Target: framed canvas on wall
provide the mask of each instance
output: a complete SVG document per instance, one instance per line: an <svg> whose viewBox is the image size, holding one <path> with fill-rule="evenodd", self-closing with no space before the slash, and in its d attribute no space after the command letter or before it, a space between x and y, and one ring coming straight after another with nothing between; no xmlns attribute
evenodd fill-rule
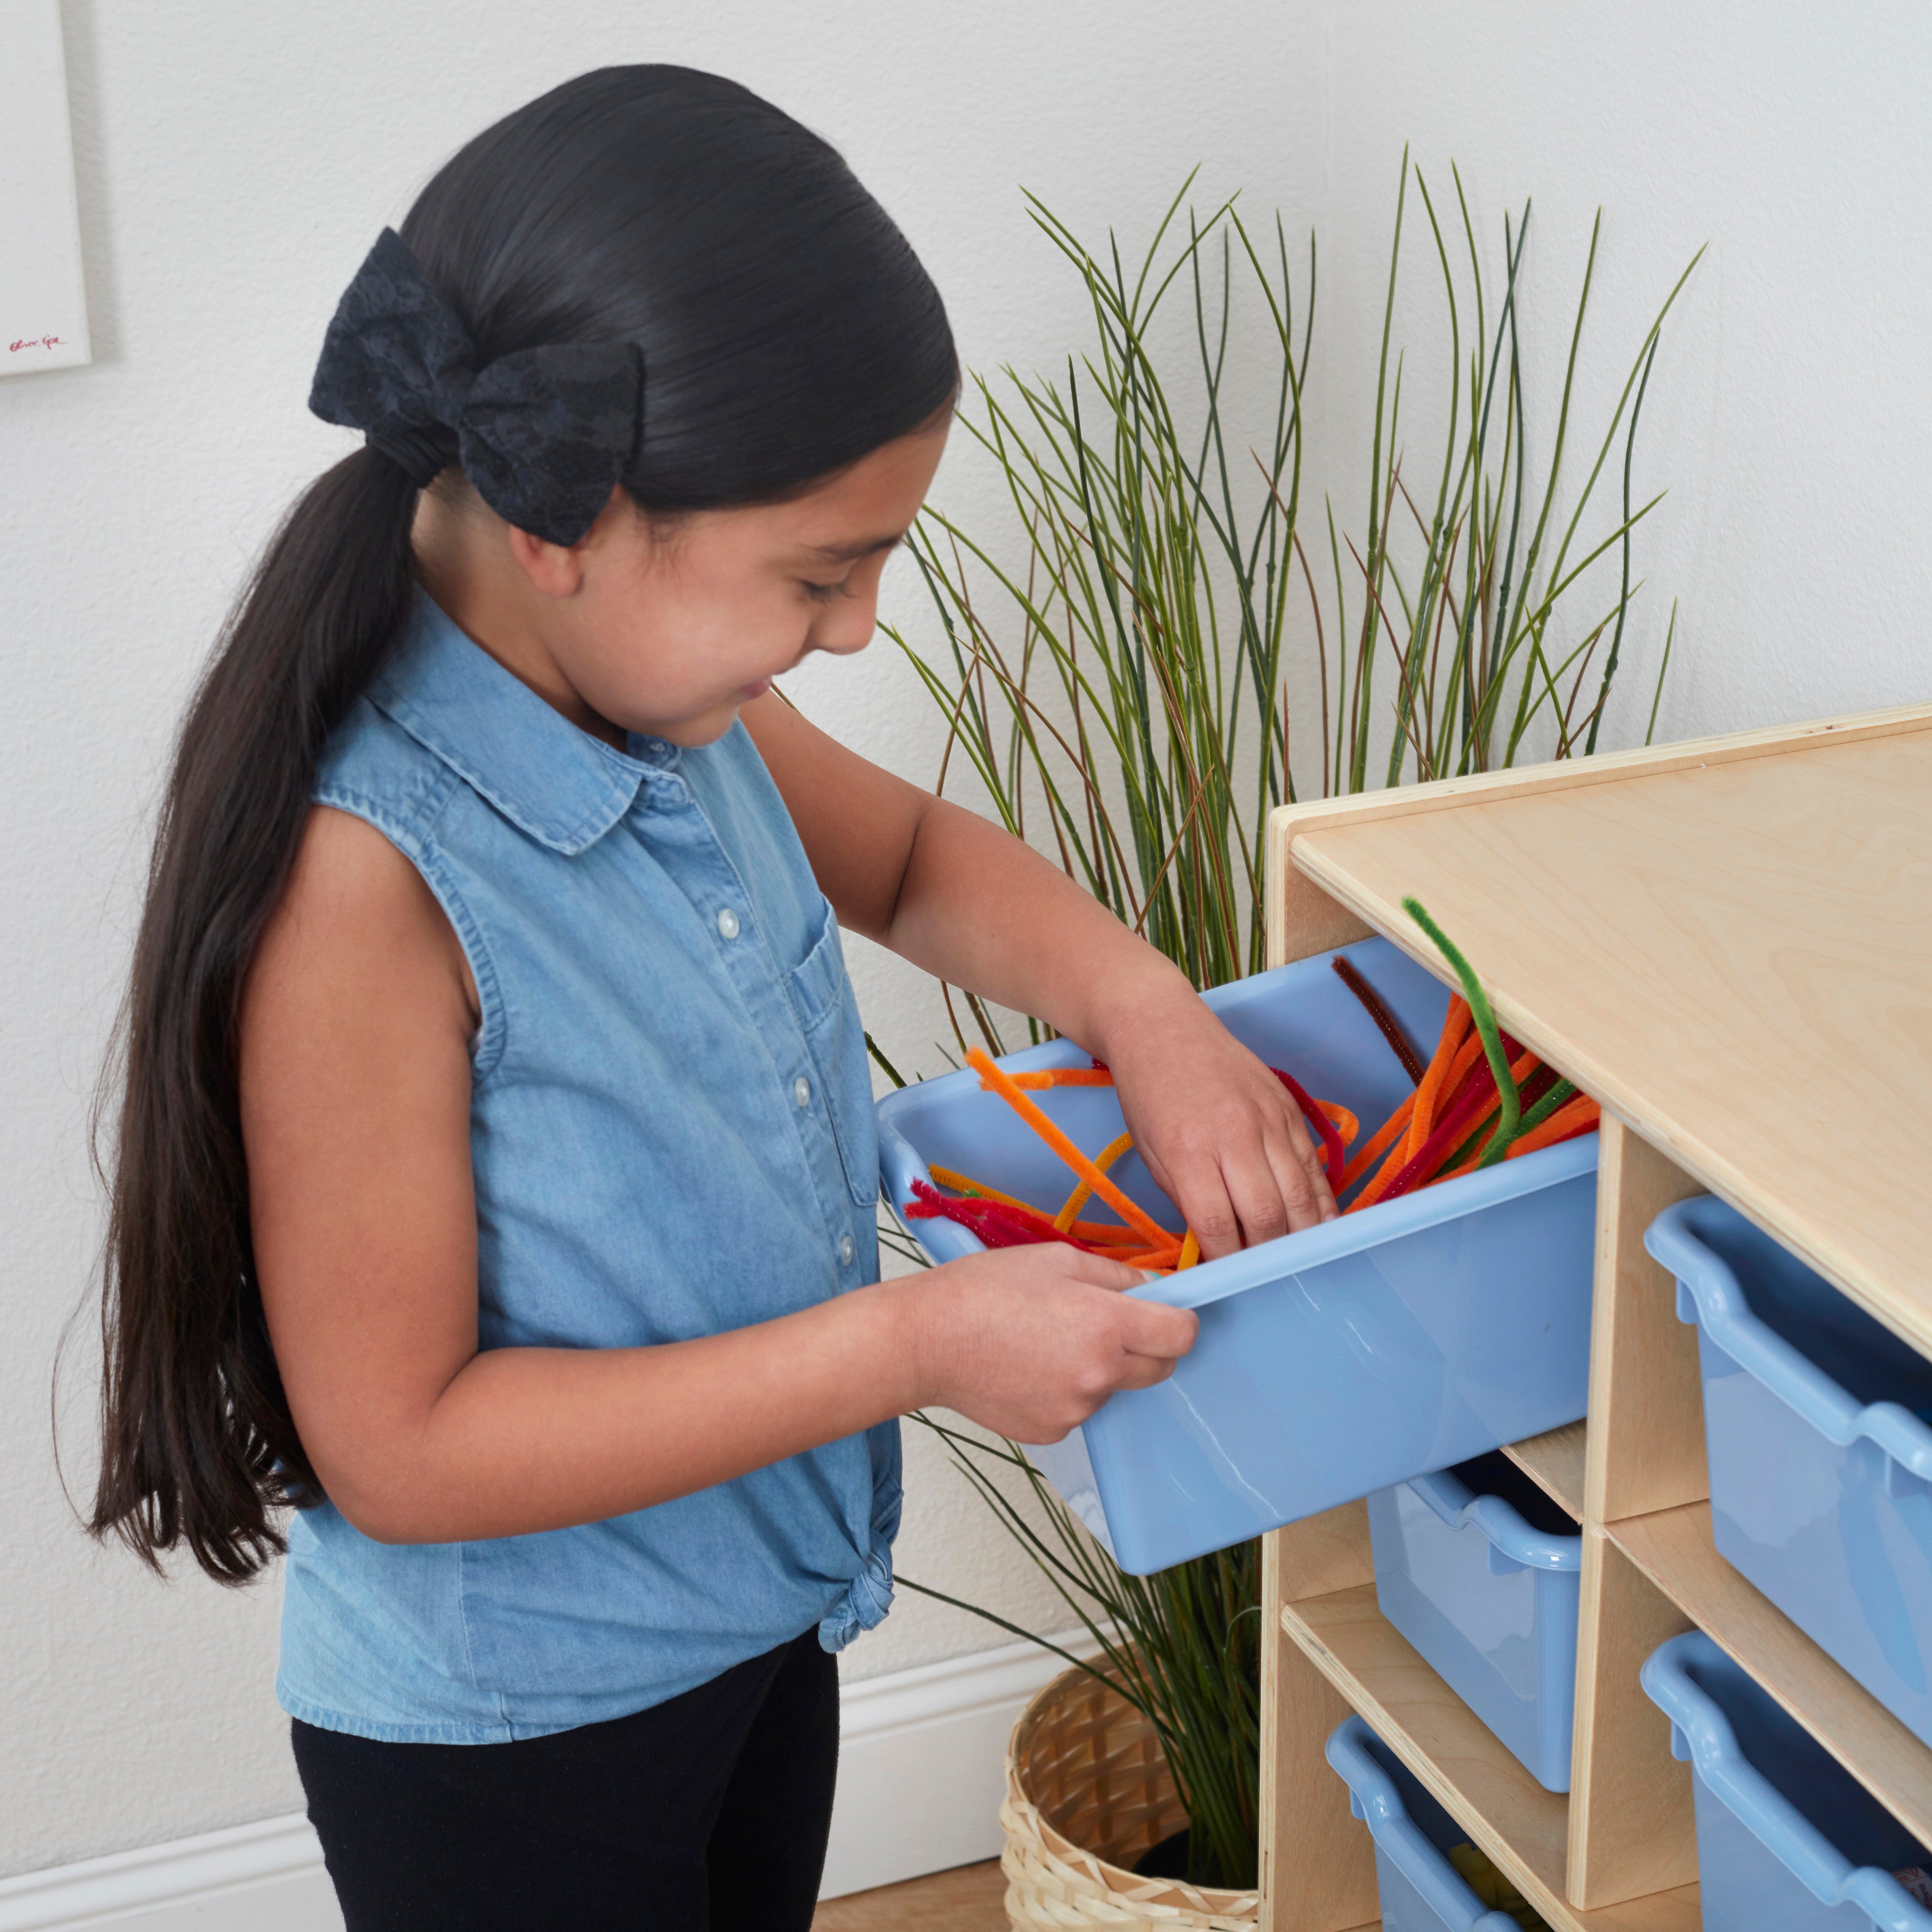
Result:
<svg viewBox="0 0 1932 1932"><path fill-rule="evenodd" d="M58 0L0 0L0 376L86 364L91 358Z"/></svg>

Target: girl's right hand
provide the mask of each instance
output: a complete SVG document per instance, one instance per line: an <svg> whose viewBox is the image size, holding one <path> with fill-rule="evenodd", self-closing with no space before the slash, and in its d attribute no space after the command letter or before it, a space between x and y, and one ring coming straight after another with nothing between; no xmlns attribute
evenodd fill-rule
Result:
<svg viewBox="0 0 1932 1932"><path fill-rule="evenodd" d="M921 1403L944 1406L1008 1439L1042 1444L1058 1442L1120 1389L1145 1388L1166 1378L1193 1344L1198 1324L1195 1313L1121 1294L1146 1278L1139 1270L1056 1243L987 1252L944 1264L924 1277L900 1283L910 1294Z"/></svg>

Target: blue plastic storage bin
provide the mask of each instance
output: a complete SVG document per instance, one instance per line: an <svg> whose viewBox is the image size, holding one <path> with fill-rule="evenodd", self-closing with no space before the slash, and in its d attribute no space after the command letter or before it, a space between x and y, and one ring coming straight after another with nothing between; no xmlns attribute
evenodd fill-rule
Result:
<svg viewBox="0 0 1932 1932"><path fill-rule="evenodd" d="M1328 1761L1349 1788L1352 1814L1366 1822L1374 1840L1382 1932L1521 1932L1518 1922L1509 1912L1488 1909L1454 1868L1445 1854L1470 1838L1358 1716L1351 1716L1330 1736L1324 1748Z"/></svg>
<svg viewBox="0 0 1932 1932"><path fill-rule="evenodd" d="M1932 1363L1848 1300L1798 1259L1714 1196L1679 1202L1660 1216L1646 1236L1649 1252L1678 1276L1678 1315L1698 1327L1714 1537L1720 1553L1923 1740L1932 1741L1932 1430L1922 1418L1932 1403Z"/></svg>
<svg viewBox="0 0 1932 1932"><path fill-rule="evenodd" d="M1668 1640L1644 1663L1642 1687L1671 1720L1673 1755L1692 1764L1703 1932L1932 1932L1932 1912L1914 1903L1892 1874L1904 1868L1932 1868L1929 1852L1706 1635L1696 1630Z"/></svg>
<svg viewBox="0 0 1932 1932"><path fill-rule="evenodd" d="M1222 1258L1132 1292L1200 1312L1197 1344L1166 1383L1115 1396L1066 1443L1034 1452L1041 1470L1128 1571L1144 1574L1582 1416L1586 1410L1597 1143L1592 1134ZM1412 1089L1386 1041L1322 955L1214 990L1207 1004L1263 1060L1292 1072L1311 1093L1351 1108L1370 1132ZM968 1071L903 1088L878 1105L882 1174L887 1198L902 1211L933 1162L1043 1206L1058 1208L1072 1178L1026 1125ZM1346 950L1420 1046L1433 1046L1449 998L1443 986L1387 941L1376 938ZM1033 1096L1084 1151L1096 1154L1120 1132L1121 1112L1111 1088L1061 1088ZM1112 1170L1123 1190L1170 1228L1177 1214L1132 1153ZM943 1220L906 1223L937 1261L979 1251L969 1232ZM1086 1064L1082 1052L1064 1040L1006 1056L1001 1065L1017 1070Z"/></svg>
<svg viewBox="0 0 1932 1932"><path fill-rule="evenodd" d="M1504 1457L1495 1454L1373 1494L1368 1501L1377 1597L1384 1615L1547 1790L1566 1792L1570 1786L1582 1538L1573 1520Z"/></svg>

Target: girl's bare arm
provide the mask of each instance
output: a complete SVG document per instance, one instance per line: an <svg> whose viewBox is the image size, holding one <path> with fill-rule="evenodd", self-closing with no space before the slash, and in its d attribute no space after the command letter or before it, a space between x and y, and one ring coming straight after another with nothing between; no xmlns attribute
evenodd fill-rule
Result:
<svg viewBox="0 0 1932 1932"><path fill-rule="evenodd" d="M329 1496L357 1527L385 1541L448 1541L520 1534L604 1518L701 1489L927 1402L941 1402L1024 1440L1055 1440L1117 1389L1158 1381L1192 1341L1192 1316L1116 1294L1133 1272L1061 1246L1012 1250L952 1264L914 1282L880 1284L774 1322L695 1341L634 1349L478 1349L476 1210L470 1159L470 1043L476 1017L463 956L443 914L409 862L361 820L319 807L248 980L241 1023L242 1106L255 1260L277 1357L297 1427Z"/></svg>
<svg viewBox="0 0 1932 1932"><path fill-rule="evenodd" d="M742 713L793 815L820 884L844 924L979 995L1042 1018L1112 1066L1128 1122L1154 1176L1186 1214L1209 1258L1334 1216L1336 1211L1304 1122L1282 1085L1211 1016L1180 971L1058 869L996 825L902 782L842 746L774 696L764 696Z"/></svg>

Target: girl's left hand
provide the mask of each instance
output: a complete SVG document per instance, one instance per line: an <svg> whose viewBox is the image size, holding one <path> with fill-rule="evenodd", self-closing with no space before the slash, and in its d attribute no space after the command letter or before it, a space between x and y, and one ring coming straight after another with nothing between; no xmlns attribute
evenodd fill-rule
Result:
<svg viewBox="0 0 1932 1932"><path fill-rule="evenodd" d="M976 814L916 790L843 749L772 694L746 706L744 719L788 806L818 878L841 922L931 972L997 1004L1038 1016L1112 1066L1128 1125L1152 1176L1186 1215L1208 1259L1335 1217L1337 1212L1314 1143L1292 1096L1212 1015L1179 969L1036 851Z"/></svg>
<svg viewBox="0 0 1932 1932"><path fill-rule="evenodd" d="M1136 1146L1154 1178L1184 1214L1207 1260L1337 1217L1339 1210L1328 1184L1322 1150L1294 1098L1262 1062L1237 1041L1185 984L1120 1016L1111 1016L1106 1054Z"/></svg>

